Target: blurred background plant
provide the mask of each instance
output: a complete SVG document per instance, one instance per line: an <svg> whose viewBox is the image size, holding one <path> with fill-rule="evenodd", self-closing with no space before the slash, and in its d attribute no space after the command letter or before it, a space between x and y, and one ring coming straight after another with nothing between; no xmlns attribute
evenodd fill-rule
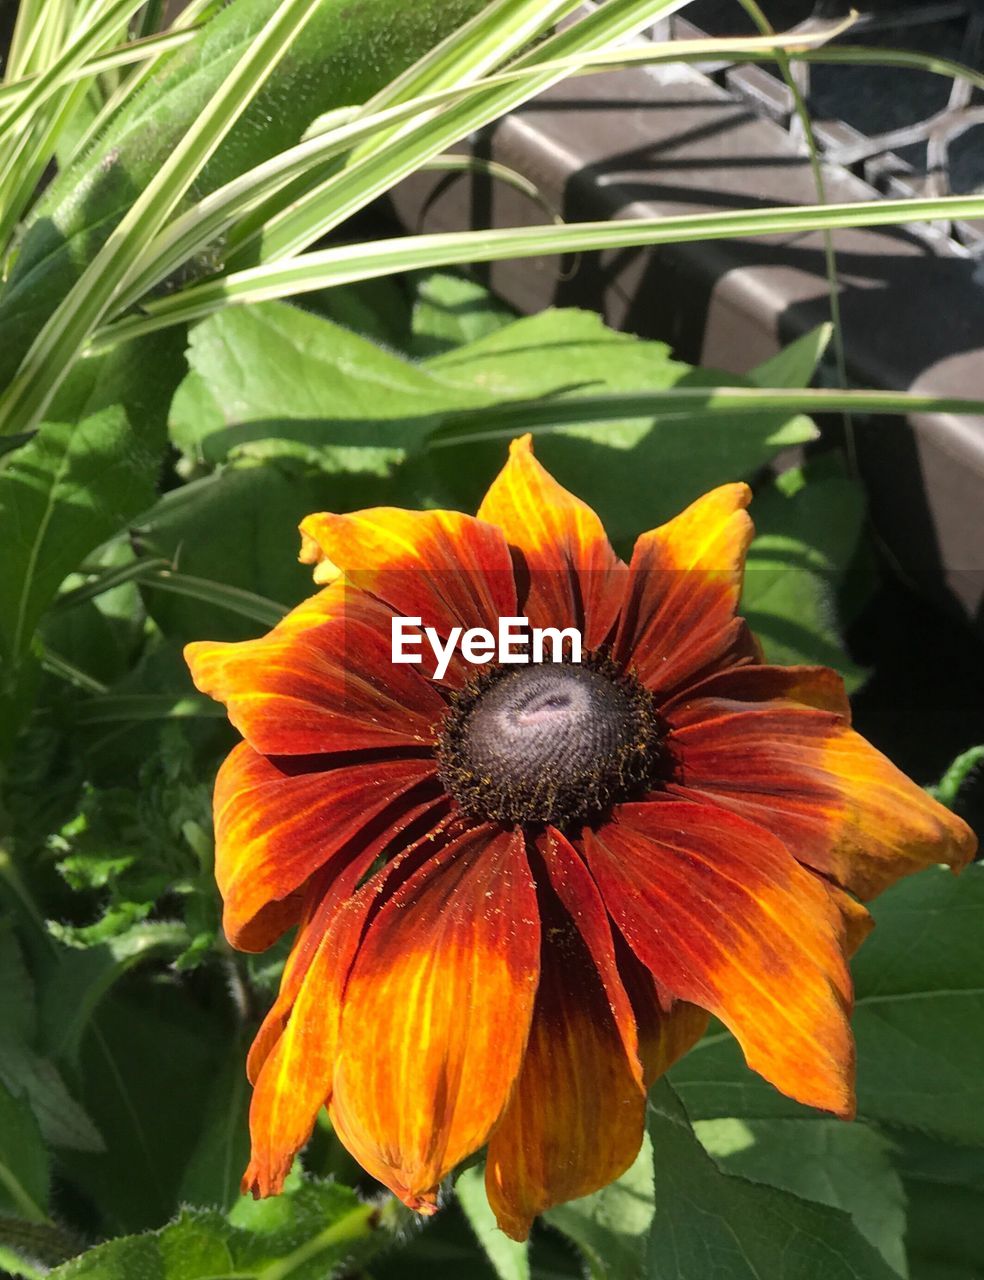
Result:
<svg viewBox="0 0 984 1280"><path fill-rule="evenodd" d="M825 205L750 210L585 224L544 217L534 228L407 236L385 222L377 201L415 169L478 166L448 148L562 78L663 61L772 61L787 78L798 60L893 61L891 50L828 48L844 19L775 37L757 5L745 3L759 36L664 43L638 37L684 0L611 0L585 9L570 0L197 0L176 9L157 0L25 0L4 13L5 77L0 93L0 767L0 1266L20 1275L165 1278L469 1275L687 1278L770 1276L971 1280L984 1266L977 1228L984 1189L984 880L975 867L958 883L930 872L888 894L875 910L881 927L858 961L861 1117L851 1126L808 1115L752 1079L727 1035L715 1030L652 1096L651 1143L613 1188L550 1213L527 1250L494 1230L477 1167L463 1171L444 1211L424 1231L375 1190L322 1125L282 1198L255 1205L237 1196L247 1148L244 1049L277 984L284 952L237 956L222 942L211 865L210 780L231 739L219 708L194 693L179 653L188 639L255 636L311 590L296 560L296 524L307 512L387 503L473 508L516 432L534 429L545 464L600 512L620 549L717 482L753 479L758 537L743 605L772 660L830 663L859 691L871 674L904 700L891 637L872 644L880 566L848 452L815 446L814 412L976 408L931 396L810 386L837 324L812 331L742 379L682 364L664 344L613 331L592 313L566 308L518 317L476 281L468 265L496 259L984 214L982 196ZM971 741L927 716L878 743L933 781ZM965 807L980 754L962 755L939 784L943 800ZM924 69L982 87L979 73L927 55ZM543 201L526 176L492 165L486 175Z"/></svg>

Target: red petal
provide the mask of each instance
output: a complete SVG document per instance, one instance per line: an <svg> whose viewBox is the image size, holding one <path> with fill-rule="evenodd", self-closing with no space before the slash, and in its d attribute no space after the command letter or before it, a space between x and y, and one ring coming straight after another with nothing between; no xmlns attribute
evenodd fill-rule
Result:
<svg viewBox="0 0 984 1280"><path fill-rule="evenodd" d="M660 986L619 935L616 940L619 970L632 1004L638 1034L639 1052L643 1067L643 1085L647 1089L698 1042L706 1031L710 1019L707 1011L695 1005L676 999Z"/></svg>
<svg viewBox="0 0 984 1280"><path fill-rule="evenodd" d="M298 938L285 972L284 984L292 989L289 1018L277 1028L270 1013L250 1053L250 1075L256 1077L250 1113L251 1161L242 1181L242 1190L261 1196L279 1193L296 1153L310 1137L318 1111L329 1099L336 1065L344 988L367 923L381 902L406 878L407 868L415 866L422 850L429 858L438 834L433 831L397 855L352 896L343 900L343 893L354 885L356 877L348 869L341 875L337 891L328 893L315 908L305 935ZM368 859L362 858L359 869L364 872Z"/></svg>
<svg viewBox="0 0 984 1280"><path fill-rule="evenodd" d="M501 527L510 545L521 552L528 580L528 590L523 608L532 626L580 629L586 649L594 649L605 641L614 627L625 591L626 570L609 543L600 519L586 504L563 488L535 459L529 434L511 442L508 462L490 488L478 512L478 518Z"/></svg>
<svg viewBox="0 0 984 1280"><path fill-rule="evenodd" d="M343 571L347 580L384 601L391 616L420 617L424 626L433 626L444 640L453 627L484 627L494 632L500 616L516 615L516 591L511 556L501 531L472 517L449 511L415 512L392 508L375 508L348 515L322 513L309 516L302 523L302 562L318 564L316 576L324 579ZM474 672L456 651L445 681L459 684ZM432 669L425 664L420 669L429 675Z"/></svg>
<svg viewBox="0 0 984 1280"><path fill-rule="evenodd" d="M852 988L840 945L841 920L823 887L788 854L780 842L759 827L711 806L669 800L621 807L617 821L585 836L586 854L607 906L629 944L663 988L715 1014L736 1034L750 1066L795 1100L849 1117L853 1112L853 1045L846 1014Z"/></svg>
<svg viewBox="0 0 984 1280"><path fill-rule="evenodd" d="M391 832L399 830L414 802L406 794L434 776L434 761L425 759L378 761L325 771L291 774L281 762L271 761L243 743L234 748L220 769L215 786L216 878L224 900L224 929L231 944L243 950L263 950L272 940L272 928L281 921L271 904L284 902L337 855L347 861L353 850L345 847L362 834L367 842L380 834L374 824L382 821ZM283 907L284 927L297 921L300 905L295 901Z"/></svg>
<svg viewBox="0 0 984 1280"><path fill-rule="evenodd" d="M753 660L758 652L742 621L735 617L741 586L745 555L754 530L745 509L752 495L746 484L732 484L711 491L670 522L638 538L629 568L629 587L615 648L615 657L633 669L646 686L666 696L713 668Z"/></svg>
<svg viewBox="0 0 984 1280"><path fill-rule="evenodd" d="M738 704L782 699L836 714L849 724L851 717L850 703L841 677L830 668L819 666L798 666L744 665L713 673L698 683L685 689L661 706L661 712L673 725L680 727L709 717L710 699Z"/></svg>
<svg viewBox="0 0 984 1280"><path fill-rule="evenodd" d="M330 1093L336 1061L343 988L368 914L390 869L386 868L356 896L341 904L326 932L321 937L301 979L290 1015L278 1039L271 1045L257 1077L250 1109L251 1160L242 1181L242 1190L258 1197L279 1193L297 1151L308 1141L318 1112Z"/></svg>
<svg viewBox="0 0 984 1280"><path fill-rule="evenodd" d="M856 899L835 885L821 880L823 886L841 915L842 923L842 939L844 950L848 956L853 956L874 927L875 922L865 907Z"/></svg>
<svg viewBox="0 0 984 1280"><path fill-rule="evenodd" d="M615 945L607 912L595 883L577 851L558 830L549 827L546 837L539 841L539 847L548 880L568 915L574 921L605 991L609 1007L623 1042L626 1054L640 1084L642 1074L635 1014L621 977L616 960Z"/></svg>
<svg viewBox="0 0 984 1280"><path fill-rule="evenodd" d="M539 926L535 892L520 835L485 826L463 834L409 879L374 918L354 963L345 994L339 1057L330 1112L339 1137L365 1168L416 1210L433 1208L439 1182L455 1165L482 1145L501 1114L518 1073L529 1028L539 968Z"/></svg>
<svg viewBox="0 0 984 1280"><path fill-rule="evenodd" d="M611 972L604 984L581 931L586 922L571 915L548 889L540 894L542 923L541 976L528 1045L513 1095L489 1144L486 1177L489 1200L501 1228L514 1239L525 1240L534 1217L554 1204L589 1194L615 1179L631 1164L641 1146L646 1098L634 1049L630 1058L610 1004ZM569 889L576 880L569 872L577 859L572 849L561 874ZM587 930L598 935L592 902ZM590 901L579 886L569 897ZM556 876L561 846L553 843ZM608 956L605 969L612 970L614 956Z"/></svg>
<svg viewBox="0 0 984 1280"><path fill-rule="evenodd" d="M292 1009L302 982L324 935L332 924L337 913L377 858L395 855L387 868L391 870L422 843L432 844L448 813L449 802L443 796L437 800L428 800L407 811L396 824L385 828L375 839L359 848L350 861L332 876L316 875L305 892L307 907L285 967L276 1001L267 1014L250 1048L247 1064L247 1075L254 1084L264 1062L281 1034Z"/></svg>
<svg viewBox="0 0 984 1280"><path fill-rule="evenodd" d="M667 712L672 729L671 746L683 772L681 794L722 805L773 832L799 860L864 898L870 898L902 876L932 864L948 862L958 867L972 857L977 843L969 828L899 771L886 758L844 723L843 716L782 700L783 682L774 669L762 668L752 682L723 677L713 686L721 696L685 698ZM737 694L767 699L773 691L780 695L766 701L741 701Z"/></svg>
<svg viewBox="0 0 984 1280"><path fill-rule="evenodd" d="M198 689L227 704L229 719L255 749L269 755L318 754L380 747L400 749L431 744L445 705L438 691L412 666L392 663L391 615L377 600L340 583L300 606L266 637L239 643L197 642L186 646L185 655Z"/></svg>

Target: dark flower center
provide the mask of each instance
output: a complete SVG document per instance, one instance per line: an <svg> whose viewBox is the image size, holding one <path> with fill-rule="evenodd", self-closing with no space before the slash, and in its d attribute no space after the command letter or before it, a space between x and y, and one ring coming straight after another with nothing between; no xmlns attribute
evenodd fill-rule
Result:
<svg viewBox="0 0 984 1280"><path fill-rule="evenodd" d="M549 823L568 828L590 820L616 804L644 793L668 773L663 729L651 696L637 680L597 653L576 664L568 662L494 667L453 697L439 742L440 773L445 785L465 813L477 820L527 824Z"/></svg>

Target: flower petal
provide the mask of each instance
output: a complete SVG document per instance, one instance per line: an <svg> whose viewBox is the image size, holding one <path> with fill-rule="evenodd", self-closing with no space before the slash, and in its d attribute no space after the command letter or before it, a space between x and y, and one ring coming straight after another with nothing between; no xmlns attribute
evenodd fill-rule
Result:
<svg viewBox="0 0 984 1280"><path fill-rule="evenodd" d="M872 930L875 923L867 909L854 897L837 886L821 880L821 883L842 916L842 940L845 953L849 956L853 956Z"/></svg>
<svg viewBox="0 0 984 1280"><path fill-rule="evenodd" d="M301 562L319 565L315 577L343 572L349 582L384 601L391 616L420 617L424 626L433 626L444 640L453 627L496 629L499 617L516 615L516 594L512 560L502 531L475 518L451 511L409 511L393 508L373 508L347 515L320 513L309 516L301 523ZM472 673L456 651L447 679L449 683L460 683ZM430 675L426 661L420 671Z"/></svg>
<svg viewBox="0 0 984 1280"><path fill-rule="evenodd" d="M545 837L538 842L545 872L553 891L578 929L606 994L610 1010L623 1041L626 1054L640 1083L642 1074L635 1014L632 1003L623 983L616 959L615 944L606 908L596 885L575 847L558 831L550 826Z"/></svg>
<svg viewBox="0 0 984 1280"><path fill-rule="evenodd" d="M327 931L323 933L301 979L291 1013L279 1037L270 1047L257 1076L250 1108L251 1159L242 1181L242 1190L258 1197L279 1193L297 1151L308 1141L318 1112L330 1093L336 1061L343 988L367 917L389 868L384 868L365 889L339 906Z"/></svg>
<svg viewBox="0 0 984 1280"><path fill-rule="evenodd" d="M599 647L612 631L622 603L626 582L626 569L610 545L601 522L592 509L557 483L535 458L529 434L511 442L509 460L488 491L478 512L478 518L500 527L510 545L521 552L529 585L523 609L532 626L580 629L587 649Z"/></svg>
<svg viewBox="0 0 984 1280"><path fill-rule="evenodd" d="M466 832L410 877L373 919L353 966L346 989L331 1115L338 1135L360 1163L415 1210L432 1211L441 1179L461 1160L482 1146L499 1117L518 1074L528 1033L539 969L539 926L535 892L520 832L502 832L489 825Z"/></svg>
<svg viewBox="0 0 984 1280"><path fill-rule="evenodd" d="M400 851L351 896L346 896L386 842L377 840L353 866L345 870L314 907L305 934L299 936L286 967L282 992L290 1001L287 1019L276 1018L277 1004L268 1015L250 1052L249 1075L255 1082L250 1111L251 1161L242 1181L242 1190L258 1197L279 1193L297 1151L308 1141L318 1112L330 1096L337 1060L343 993L350 969L370 918L423 857L431 858L442 836L439 825Z"/></svg>
<svg viewBox="0 0 984 1280"><path fill-rule="evenodd" d="M631 947L661 985L680 998L712 1012L732 1030L742 1046L749 1066L795 1100L846 1116L853 1115L853 1043L846 1016L852 990L840 943L841 920L827 893L814 876L799 866L778 840L751 823L712 806L669 800L621 806L617 822L585 835L585 852L608 909Z"/></svg>
<svg viewBox="0 0 984 1280"><path fill-rule="evenodd" d="M199 690L227 704L229 719L255 749L269 755L314 754L376 748L401 749L431 744L445 704L439 693L413 666L392 663L391 614L377 600L341 582L303 604L263 638L237 643L196 642L185 647L185 656Z"/></svg>
<svg viewBox="0 0 984 1280"><path fill-rule="evenodd" d="M544 885L540 893L542 930L540 982L525 1056L514 1092L489 1144L485 1178L489 1201L501 1228L514 1239L525 1240L535 1216L555 1204L591 1193L615 1179L632 1163L640 1147L644 1127L645 1095L634 1050L630 1058L612 1010L608 993L580 929L582 925Z"/></svg>
<svg viewBox="0 0 984 1280"><path fill-rule="evenodd" d="M735 616L740 594L745 555L754 529L745 509L752 496L747 484L730 484L709 492L672 520L637 539L629 569L629 586L615 648L615 657L633 669L646 686L666 696L711 668L754 659L758 651L744 623Z"/></svg>
<svg viewBox="0 0 984 1280"><path fill-rule="evenodd" d="M311 876L337 857L345 865L351 852L348 843L363 835L366 842L378 836L377 822L398 830L414 802L407 793L434 777L434 761L427 759L376 761L323 771L291 772L292 759L270 760L242 742L231 752L219 770L215 785L216 879L224 900L223 927L231 944L243 950L262 950L300 916L300 901L274 908L299 890Z"/></svg>
<svg viewBox="0 0 984 1280"><path fill-rule="evenodd" d="M358 850L344 866L332 875L316 874L305 891L306 909L299 923L298 933L285 965L277 998L264 1019L251 1045L247 1062L247 1075L254 1084L263 1064L282 1032L296 1000L302 982L314 958L321 940L333 922L336 914L377 858L395 854L388 866L393 869L425 841L431 847L448 815L450 802L443 795L436 800L429 799L407 810L397 823L386 827L368 843L359 843Z"/></svg>
<svg viewBox="0 0 984 1280"><path fill-rule="evenodd" d="M722 678L715 688L723 696L687 699L668 711L672 749L682 769L681 794L727 807L777 835L796 858L867 900L904 875L941 861L960 867L973 856L977 841L969 828L897 769L888 759L845 724L843 716L782 699L783 681L765 677L770 668L761 668L761 677L746 685ZM767 699L754 702L728 696L736 693Z"/></svg>
<svg viewBox="0 0 984 1280"><path fill-rule="evenodd" d="M656 982L651 973L639 960L621 936L617 934L616 943L619 971L632 1004L638 1036L639 1053L643 1068L643 1085L647 1089L702 1038L710 1021L707 1011L688 1002L676 999Z"/></svg>
<svg viewBox="0 0 984 1280"><path fill-rule="evenodd" d="M695 684L684 689L660 707L663 716L675 726L682 726L707 717L710 698L737 703L758 702L782 699L837 714L848 724L851 719L851 708L842 677L829 667L804 665L785 667L757 664L729 668L712 674Z"/></svg>

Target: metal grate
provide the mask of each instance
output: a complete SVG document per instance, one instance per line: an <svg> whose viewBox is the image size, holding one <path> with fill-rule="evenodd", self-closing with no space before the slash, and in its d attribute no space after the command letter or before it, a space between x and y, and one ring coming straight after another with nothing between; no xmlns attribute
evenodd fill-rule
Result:
<svg viewBox="0 0 984 1280"><path fill-rule="evenodd" d="M849 169L883 194L895 196L962 194L984 190L984 95L964 80L952 81L917 70L798 63L793 71L809 108L819 146L827 160ZM861 20L841 42L913 50L958 61L984 71L984 0L860 0ZM718 68L715 75L734 93L799 136L800 126L789 90L771 67ZM674 36L749 34L754 29L735 0L694 0L683 16L668 20ZM849 5L838 0L775 0L762 6L776 29L794 29L847 12ZM984 261L984 230L959 221L938 226L969 254Z"/></svg>

